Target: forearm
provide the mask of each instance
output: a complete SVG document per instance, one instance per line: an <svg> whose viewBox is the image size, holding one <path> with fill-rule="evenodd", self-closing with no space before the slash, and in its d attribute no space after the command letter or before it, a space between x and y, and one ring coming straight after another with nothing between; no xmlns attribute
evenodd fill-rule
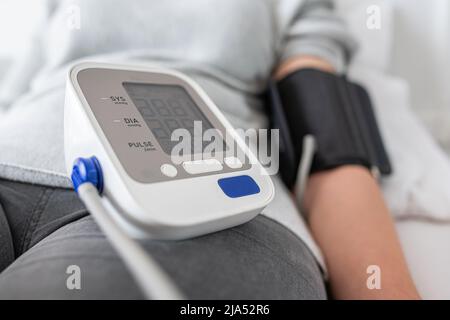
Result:
<svg viewBox="0 0 450 320"><path fill-rule="evenodd" d="M355 166L347 166L312 175L305 191L305 208L307 212L312 233L324 253L329 270L332 293L335 298L417 298L418 296L406 266L393 224L380 192L379 187L366 168ZM314 57L300 56L282 63L275 73L275 78L279 80L298 69L305 68L314 68L333 73L333 68L327 62ZM370 290L367 286L368 277L367 268L373 265L378 266L381 271L381 290Z"/></svg>
<svg viewBox="0 0 450 320"><path fill-rule="evenodd" d="M305 194L305 209L308 213L310 227L315 238L324 253L329 272L331 289L334 297L338 299L408 299L419 298L408 271L396 233L393 222L385 205L377 183L366 168L355 166L345 166L340 168L312 175ZM371 266L379 267L381 284L381 289L369 289L366 282L370 275L366 270Z"/></svg>

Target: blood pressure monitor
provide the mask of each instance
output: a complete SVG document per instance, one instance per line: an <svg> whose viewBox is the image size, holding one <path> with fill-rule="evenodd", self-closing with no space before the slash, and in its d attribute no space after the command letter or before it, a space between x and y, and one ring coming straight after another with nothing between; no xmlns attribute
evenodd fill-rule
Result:
<svg viewBox="0 0 450 320"><path fill-rule="evenodd" d="M65 129L65 158L67 171L70 175L75 160L80 157L97 157L103 173L103 200L114 212L114 218L136 236L143 235L161 239L182 239L212 232L241 224L255 217L274 197L274 187L269 176L224 116L201 88L192 80L183 74L171 70L92 63L83 63L73 67L69 73L67 82L64 121ZM197 123L203 132L213 129L219 134L214 138L220 147L215 149L213 153L205 153L209 141L196 143L195 138L182 150L191 150L179 155L173 152L180 142L173 135L180 129L192 137L196 137Z"/></svg>

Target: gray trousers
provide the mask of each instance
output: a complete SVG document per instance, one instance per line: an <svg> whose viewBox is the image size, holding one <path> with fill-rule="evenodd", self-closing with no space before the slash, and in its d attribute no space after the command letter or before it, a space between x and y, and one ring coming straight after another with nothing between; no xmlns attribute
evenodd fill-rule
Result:
<svg viewBox="0 0 450 320"><path fill-rule="evenodd" d="M141 299L142 294L123 263L78 199L74 191L0 180L0 299ZM260 215L248 223L231 229L184 241L142 241L144 246L168 273L188 298L197 299L325 299L326 294L321 274L315 259L301 240L287 229L269 218ZM73 280L79 274L79 282ZM80 267L75 272L72 266Z"/></svg>

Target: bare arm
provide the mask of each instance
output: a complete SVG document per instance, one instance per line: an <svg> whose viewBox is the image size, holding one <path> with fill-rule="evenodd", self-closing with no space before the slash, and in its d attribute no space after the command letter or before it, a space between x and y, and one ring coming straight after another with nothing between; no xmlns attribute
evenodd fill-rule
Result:
<svg viewBox="0 0 450 320"><path fill-rule="evenodd" d="M396 233L392 219L384 202L378 185L367 169L357 166L343 166L339 168L314 174L310 178L305 194L305 208L308 213L310 227L314 237L323 251L329 272L331 289L334 299L420 299L409 273ZM333 68L326 61L310 56L298 56L283 62L275 72L275 79L280 80L291 72L305 67L314 68L333 73ZM381 269L381 289L369 289L367 285L368 274L367 268L374 265Z"/></svg>

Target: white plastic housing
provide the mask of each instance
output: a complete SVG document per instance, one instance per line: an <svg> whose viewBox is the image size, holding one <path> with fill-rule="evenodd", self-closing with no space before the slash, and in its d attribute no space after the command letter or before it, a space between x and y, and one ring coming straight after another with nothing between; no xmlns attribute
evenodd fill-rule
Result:
<svg viewBox="0 0 450 320"><path fill-rule="evenodd" d="M170 70L154 69L137 66L131 66L94 63L83 63L73 67L68 75L66 90L64 118L65 137L65 158L67 173L70 177L75 158L96 156L101 164L104 177L104 199L112 214L117 221L130 231L132 236L138 237L143 236L160 239L182 239L201 235L235 226L248 221L262 211L274 197L274 187L271 179L242 140L235 132L231 125L202 89L194 82L182 74ZM111 69L161 72L181 78L194 88L250 159L253 164L249 170L204 176L185 179L145 184L136 181L127 174L103 132L81 90L77 80L77 73L88 68L104 68ZM252 177L261 189L258 194L236 198L228 198L217 185L217 179L244 174Z"/></svg>

